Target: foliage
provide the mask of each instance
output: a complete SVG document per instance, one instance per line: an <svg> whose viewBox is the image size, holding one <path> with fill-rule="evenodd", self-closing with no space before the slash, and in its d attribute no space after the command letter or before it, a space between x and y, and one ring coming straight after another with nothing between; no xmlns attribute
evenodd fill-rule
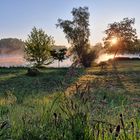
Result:
<svg viewBox="0 0 140 140"><path fill-rule="evenodd" d="M83 53L83 56L81 60L85 67L91 67L94 61L94 60L98 58L100 54L102 54L104 51L103 47L101 43L98 43L96 44L93 46L88 48L90 49L85 50L85 53Z"/></svg>
<svg viewBox="0 0 140 140"><path fill-rule="evenodd" d="M60 62L61 62L66 59L66 55L67 49L65 48L61 48L63 49L55 50L55 49L51 51L51 56L52 56L54 60L58 60L58 67L60 67Z"/></svg>
<svg viewBox="0 0 140 140"><path fill-rule="evenodd" d="M135 22L135 19L134 18L130 19L128 18L124 18L123 20L119 22L115 22L111 24L109 24L107 29L105 31L106 37L104 39L104 46L108 49L106 50L110 53L115 53L115 56L118 52L119 54L123 54L125 53L129 54L133 53L131 54L137 53L137 49L139 48L136 47L137 41L136 29L133 26ZM118 39L117 40L116 44L112 44L111 41L114 38Z"/></svg>
<svg viewBox="0 0 140 140"><path fill-rule="evenodd" d="M103 46L101 42L97 43L93 46L97 51L101 51L103 48Z"/></svg>
<svg viewBox="0 0 140 140"><path fill-rule="evenodd" d="M39 74L39 70L36 68L28 68L27 75L30 76L37 76Z"/></svg>
<svg viewBox="0 0 140 140"><path fill-rule="evenodd" d="M67 20L58 19L58 22L57 27L59 27L63 29L63 32L67 35L64 37L66 37L68 41L71 45L73 53L74 54L78 57L76 58L79 59L79 63L81 63L86 67L87 65L85 61L86 61L84 57L88 55L90 47L89 44L89 38L90 34L89 27L89 15L88 8L86 7L81 7L77 8L73 8L72 12L71 12L73 16L73 21Z"/></svg>
<svg viewBox="0 0 140 140"><path fill-rule="evenodd" d="M94 48L90 48L84 52L81 60L82 64L84 64L85 67L91 67L93 62L93 59L94 61L97 57L98 59L99 52L99 48L98 48L92 47Z"/></svg>
<svg viewBox="0 0 140 140"><path fill-rule="evenodd" d="M38 67L44 64L47 65L51 63L52 63L50 52L52 49L54 45L54 41L52 37L47 35L42 29L38 29L35 27L34 27L31 32L29 36L28 34L28 38L25 43L26 47L25 46L26 59L31 62L32 62Z"/></svg>

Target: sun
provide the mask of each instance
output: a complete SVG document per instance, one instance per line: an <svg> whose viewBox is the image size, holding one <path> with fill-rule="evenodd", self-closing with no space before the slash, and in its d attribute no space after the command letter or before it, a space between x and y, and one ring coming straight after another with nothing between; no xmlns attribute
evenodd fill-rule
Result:
<svg viewBox="0 0 140 140"><path fill-rule="evenodd" d="M111 44L113 45L117 44L118 41L117 37L113 37L111 40Z"/></svg>

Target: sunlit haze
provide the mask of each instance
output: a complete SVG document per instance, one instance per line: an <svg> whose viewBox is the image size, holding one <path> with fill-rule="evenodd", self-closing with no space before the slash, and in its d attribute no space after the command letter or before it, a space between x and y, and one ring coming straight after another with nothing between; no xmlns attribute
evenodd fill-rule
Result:
<svg viewBox="0 0 140 140"><path fill-rule="evenodd" d="M117 41L117 37L113 37L111 40L111 44L113 45L117 44L118 40Z"/></svg>

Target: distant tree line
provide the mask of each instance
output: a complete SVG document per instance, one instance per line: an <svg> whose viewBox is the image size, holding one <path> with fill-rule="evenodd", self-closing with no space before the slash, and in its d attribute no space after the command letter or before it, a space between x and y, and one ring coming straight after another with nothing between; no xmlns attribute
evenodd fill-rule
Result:
<svg viewBox="0 0 140 140"><path fill-rule="evenodd" d="M23 41L19 39L15 38L7 38L5 39L1 39L0 42L0 54L10 54L21 53L19 54L24 53L24 47L25 45Z"/></svg>

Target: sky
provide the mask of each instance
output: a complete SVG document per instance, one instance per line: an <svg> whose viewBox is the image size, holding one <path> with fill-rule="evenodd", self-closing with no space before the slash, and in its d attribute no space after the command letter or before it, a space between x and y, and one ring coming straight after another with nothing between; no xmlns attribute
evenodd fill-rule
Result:
<svg viewBox="0 0 140 140"><path fill-rule="evenodd" d="M62 30L58 28L56 28L57 20L59 18L66 20L71 20L72 18L71 12L73 8L77 8L80 6L86 6L89 8L90 16L90 30L91 34L90 39L90 43L93 45L98 42L101 42L104 36L105 36L104 32L107 27L108 24L117 21L119 21L126 17L133 18L135 18L135 27L137 30L138 37L140 38L140 15L139 17L140 10L139 5L140 7L140 0L1 0L0 3L0 39L5 38L20 38L18 39L26 40L33 27L41 28L46 31L47 34L53 36L55 41L56 46L57 45L64 45L69 46Z"/></svg>

